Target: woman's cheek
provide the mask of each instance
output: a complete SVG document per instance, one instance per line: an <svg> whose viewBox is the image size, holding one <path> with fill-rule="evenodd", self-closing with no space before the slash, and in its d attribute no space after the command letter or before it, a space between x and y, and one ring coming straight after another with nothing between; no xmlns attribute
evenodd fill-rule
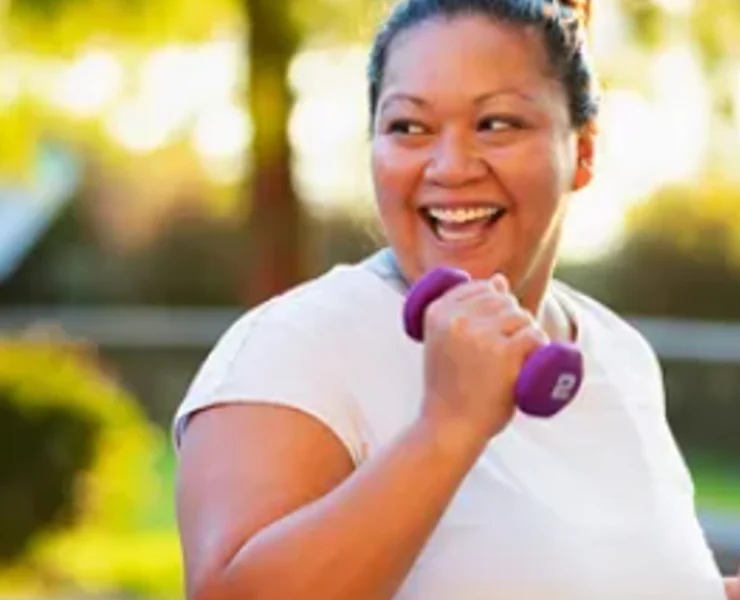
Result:
<svg viewBox="0 0 740 600"><path fill-rule="evenodd" d="M561 195L562 173L561 162L551 145L535 139L528 143L524 143L497 153L490 158L492 168L505 190L523 210L531 209L539 214L553 212Z"/></svg>
<svg viewBox="0 0 740 600"><path fill-rule="evenodd" d="M377 199L381 205L389 209L402 210L400 209L412 210L416 195L415 186L420 179L423 168L408 152L401 149L389 148L389 144L385 144L376 149L373 156L373 169Z"/></svg>

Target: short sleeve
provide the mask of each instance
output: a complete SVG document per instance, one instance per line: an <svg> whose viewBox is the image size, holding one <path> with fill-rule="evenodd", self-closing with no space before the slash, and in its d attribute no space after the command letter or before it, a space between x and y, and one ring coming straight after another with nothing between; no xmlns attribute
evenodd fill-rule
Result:
<svg viewBox="0 0 740 600"><path fill-rule="evenodd" d="M197 374L175 416L173 433L176 448L187 424L188 417L199 410L216 405L240 403L270 403L299 410L319 420L335 434L347 449L356 465L362 461L365 451L355 402L344 382L339 365L335 361L335 352L330 335L321 337L309 327L303 327L291 321L270 316L269 309L267 313L249 314L233 325L216 345Z"/></svg>

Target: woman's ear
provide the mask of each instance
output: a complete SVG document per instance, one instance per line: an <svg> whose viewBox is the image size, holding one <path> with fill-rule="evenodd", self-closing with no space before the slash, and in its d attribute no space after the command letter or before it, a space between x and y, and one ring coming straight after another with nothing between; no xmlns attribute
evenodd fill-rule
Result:
<svg viewBox="0 0 740 600"><path fill-rule="evenodd" d="M572 190L577 191L582 189L590 183L594 176L595 148L596 129L595 124L589 123L581 128L578 135L577 146L577 162L572 185Z"/></svg>

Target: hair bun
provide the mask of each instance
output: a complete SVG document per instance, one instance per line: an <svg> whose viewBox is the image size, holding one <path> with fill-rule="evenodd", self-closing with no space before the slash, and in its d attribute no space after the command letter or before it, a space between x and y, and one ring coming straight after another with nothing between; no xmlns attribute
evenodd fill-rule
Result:
<svg viewBox="0 0 740 600"><path fill-rule="evenodd" d="M548 18L566 19L568 20L575 19L584 29L588 29L590 24L591 16L592 0L544 0L543 11ZM563 14L562 6L568 9L568 15Z"/></svg>
<svg viewBox="0 0 740 600"><path fill-rule="evenodd" d="M562 3L572 9L575 14L576 18L580 21L584 28L588 28L590 24L592 3L591 0L562 0Z"/></svg>

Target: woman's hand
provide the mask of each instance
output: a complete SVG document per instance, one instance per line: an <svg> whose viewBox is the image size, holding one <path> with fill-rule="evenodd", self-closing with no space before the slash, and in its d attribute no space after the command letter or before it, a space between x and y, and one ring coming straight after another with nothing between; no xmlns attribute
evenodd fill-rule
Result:
<svg viewBox="0 0 740 600"><path fill-rule="evenodd" d="M520 371L527 357L549 341L530 313L520 307L516 299L509 291L509 286L505 276L497 275L492 280L470 282L454 288L430 304L425 314L425 392L423 416L439 422L462 424L467 435L473 435L483 444L504 429L512 418L515 410L514 387Z"/></svg>

